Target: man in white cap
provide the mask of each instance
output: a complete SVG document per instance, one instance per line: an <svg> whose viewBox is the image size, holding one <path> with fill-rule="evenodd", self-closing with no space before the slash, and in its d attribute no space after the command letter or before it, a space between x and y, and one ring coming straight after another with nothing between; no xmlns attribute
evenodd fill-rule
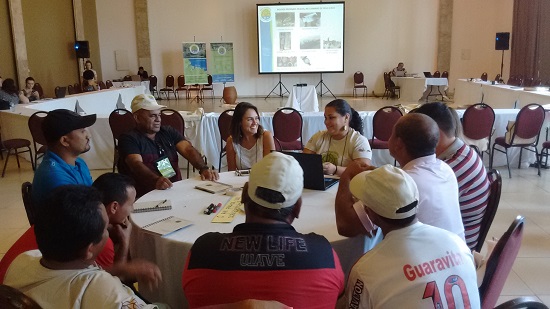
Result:
<svg viewBox="0 0 550 309"><path fill-rule="evenodd" d="M119 141L119 148L120 158L118 164L119 172L131 176L136 182L137 197L155 189L163 190L172 187L174 182L182 179L180 170L178 166L178 153L188 160L199 172L202 180L215 180L219 178L217 172L209 168L198 151L177 131L173 128L168 126L161 126L161 108L166 107L158 104L152 95L140 94L132 99L131 108L137 125L135 129L120 136Z"/></svg>
<svg viewBox="0 0 550 309"><path fill-rule="evenodd" d="M226 304L248 299L273 300L295 308L334 308L338 297L343 290L344 277L339 260L327 239L314 233L300 234L291 225L294 219L298 218L302 204L303 172L299 164L293 157L274 151L252 166L248 183L244 186L242 195L246 216L245 223L237 225L231 234L208 233L197 239L188 255L183 274L183 289L191 308L220 304ZM213 282L220 288L212 291Z"/></svg>
<svg viewBox="0 0 550 309"><path fill-rule="evenodd" d="M419 222L416 218L418 200L418 190L414 181L406 172L390 165L385 165L374 170L360 173L353 178L350 184L351 193L363 204L364 210L374 224L380 227L385 236L383 241L357 261L350 273L345 294L346 308L433 308L481 308L477 284L476 272L471 252L462 239L451 232Z"/></svg>

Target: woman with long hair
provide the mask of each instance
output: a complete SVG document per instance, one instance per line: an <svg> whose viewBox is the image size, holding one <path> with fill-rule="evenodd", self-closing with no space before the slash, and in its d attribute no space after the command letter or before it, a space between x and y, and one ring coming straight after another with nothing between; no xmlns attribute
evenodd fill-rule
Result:
<svg viewBox="0 0 550 309"><path fill-rule="evenodd" d="M240 102L236 107L230 125L230 136L227 141L226 150L227 154L228 170L230 171L246 169L250 169L254 164L275 149L274 139L271 133L263 129L259 122L259 114L257 108L252 104L245 102Z"/></svg>
<svg viewBox="0 0 550 309"><path fill-rule="evenodd" d="M10 78L6 78L2 83L2 87L0 90L0 99L2 102L0 109L5 109L3 110L11 109L19 103L20 99L18 94L18 90L14 80Z"/></svg>
<svg viewBox="0 0 550 309"><path fill-rule="evenodd" d="M372 152L367 138L362 135L363 129L363 125L362 120L357 112L344 100L340 99L336 99L327 104L325 108L324 114L326 130L321 131L313 135L306 145L303 152L321 154L323 159L323 172L327 175L341 175L349 164L353 161L360 161L370 165L372 156Z"/></svg>

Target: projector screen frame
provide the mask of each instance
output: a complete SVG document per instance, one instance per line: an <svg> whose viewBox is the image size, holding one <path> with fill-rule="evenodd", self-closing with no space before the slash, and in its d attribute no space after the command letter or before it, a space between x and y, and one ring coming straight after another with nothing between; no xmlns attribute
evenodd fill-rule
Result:
<svg viewBox="0 0 550 309"><path fill-rule="evenodd" d="M287 3L262 3L256 4L256 19L257 41L258 69L258 74L262 75L265 74L309 74L338 73L345 73L345 56L344 58L345 50L345 1L330 1L328 2L309 2ZM341 62L342 60L341 70L322 70L300 71L294 71L290 72L286 71L279 71L273 70L268 72L266 71L262 71L261 64L261 55L262 57L260 42L260 7L279 6L290 6L313 5L332 5L336 4L342 6L342 23Z"/></svg>

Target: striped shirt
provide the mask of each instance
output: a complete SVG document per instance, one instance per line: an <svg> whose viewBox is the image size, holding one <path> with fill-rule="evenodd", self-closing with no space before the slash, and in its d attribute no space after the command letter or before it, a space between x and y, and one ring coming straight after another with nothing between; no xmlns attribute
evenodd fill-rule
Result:
<svg viewBox="0 0 550 309"><path fill-rule="evenodd" d="M486 170L478 154L461 140L458 137L438 158L446 162L453 170L457 178L459 190L459 201L462 219L464 226L467 245L471 249L475 248L479 234L482 219L486 210L489 194L489 183Z"/></svg>

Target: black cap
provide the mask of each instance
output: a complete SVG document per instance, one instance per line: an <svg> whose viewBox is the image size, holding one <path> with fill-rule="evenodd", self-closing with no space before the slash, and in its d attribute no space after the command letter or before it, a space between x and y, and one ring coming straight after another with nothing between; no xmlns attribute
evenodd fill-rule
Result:
<svg viewBox="0 0 550 309"><path fill-rule="evenodd" d="M58 140L58 139L74 130L90 127L96 122L96 114L82 116L72 111L65 109L57 109L49 112L42 124L42 129L45 137L48 143L52 143Z"/></svg>

